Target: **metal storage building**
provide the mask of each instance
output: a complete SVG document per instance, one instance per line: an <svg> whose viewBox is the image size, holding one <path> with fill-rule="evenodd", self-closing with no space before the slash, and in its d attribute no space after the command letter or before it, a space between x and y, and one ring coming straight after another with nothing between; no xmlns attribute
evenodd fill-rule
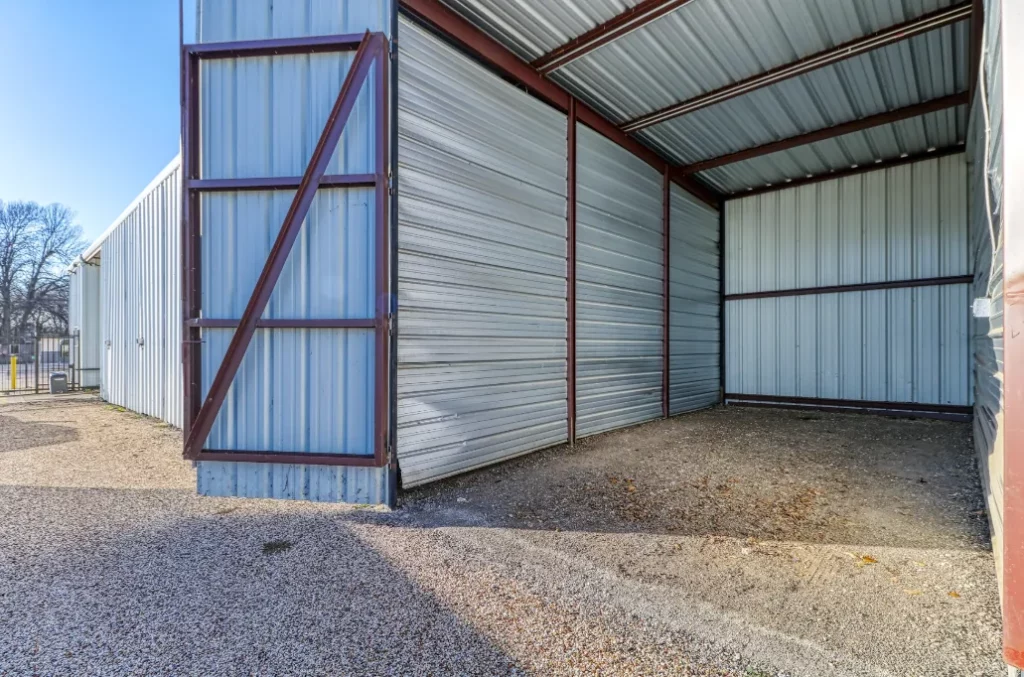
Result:
<svg viewBox="0 0 1024 677"><path fill-rule="evenodd" d="M101 397L114 404L182 427L182 373L179 360L181 335L180 310L180 157L175 157L76 262L71 271L71 300L69 317L70 329L80 335L83 386L99 386Z"/></svg>
<svg viewBox="0 0 1024 677"><path fill-rule="evenodd" d="M1024 664L1024 622L1011 612L1024 602L1016 574L1024 564L1023 466L1024 377L1013 370L1021 347L1003 339L1022 271L1013 236L1018 144L1002 122L1018 99L1006 75L1021 59L1007 33L1024 27L1021 7L996 0L563 0L198 0L197 38L182 49L182 156L91 251L99 257L104 397L184 426L186 457L198 463L198 489L203 494L391 504L398 490L567 441L724 402L971 418L1003 577L1007 661ZM128 386L126 373L146 374Z"/></svg>

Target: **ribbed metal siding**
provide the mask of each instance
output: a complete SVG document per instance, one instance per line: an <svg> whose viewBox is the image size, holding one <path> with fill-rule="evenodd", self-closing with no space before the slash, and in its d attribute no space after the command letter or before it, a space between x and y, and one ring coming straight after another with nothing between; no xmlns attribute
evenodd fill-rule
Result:
<svg viewBox="0 0 1024 677"><path fill-rule="evenodd" d="M968 354L969 285L949 286L727 301L727 391L735 393L968 405L971 401L971 369ZM726 292L737 293L900 280L969 274L965 156L958 155L733 201L726 202Z"/></svg>
<svg viewBox="0 0 1024 677"><path fill-rule="evenodd" d="M968 335L969 289L966 285L728 301L727 306L727 391L736 393L821 398L962 405L970 405L970 363L968 359Z"/></svg>
<svg viewBox="0 0 1024 677"><path fill-rule="evenodd" d="M964 55L968 49L969 25L961 22L802 75L649 128L643 136L659 147L670 149L674 159L685 163L717 156L869 115L963 91L967 81Z"/></svg>
<svg viewBox="0 0 1024 677"><path fill-rule="evenodd" d="M693 97L951 4L956 0L726 0L694 0L678 10L586 56L558 71L558 77L587 99L599 99L616 121L635 117ZM809 110L797 102L785 113L798 116L817 113L823 105L837 112L876 102L879 92L909 75L927 75L916 83L927 87L936 64L948 65L936 57L949 51L939 51L933 42L929 60L915 61L923 53L897 46L898 58L913 55L915 62L906 69L880 70L884 78L858 67L845 73L859 77L842 80L842 86L854 96L812 101ZM713 134L708 128L696 140L677 137L686 144L707 141L718 144L746 141L746 135ZM891 58L875 59L876 64L890 66ZM772 111L765 111L766 119L781 119Z"/></svg>
<svg viewBox="0 0 1024 677"><path fill-rule="evenodd" d="M374 330L309 330L259 329L255 335L206 444L210 449L372 454ZM263 317L268 318L367 318L374 313L374 206L372 189L321 189L316 196ZM210 318L239 318L244 310L293 197L291 190L208 195L203 197L203 313ZM222 360L234 330L214 329L203 331L203 391L205 395Z"/></svg>
<svg viewBox="0 0 1024 677"><path fill-rule="evenodd" d="M566 117L493 75L421 28L403 20L400 26L399 151L400 171L399 224L398 453L404 487L418 484L567 440L566 213Z"/></svg>
<svg viewBox="0 0 1024 677"><path fill-rule="evenodd" d="M197 466L197 490L201 495L252 498L267 498L364 504L375 504L386 502L388 493L387 473L378 468L370 468L293 464L237 463L202 461Z"/></svg>
<svg viewBox="0 0 1024 677"><path fill-rule="evenodd" d="M373 454L374 384L373 330L258 330L254 337L204 447L210 449L369 455ZM353 59L352 52L215 60L201 64L202 177L210 179L302 175ZM372 318L375 290L374 205L372 189L357 188L319 190L263 317L268 318ZM206 318L237 319L242 314L293 196L291 190L210 194L202 197L202 311ZM231 0L203 0L198 3L199 42L277 38L390 30L391 4L385 0L256 0L244 3ZM219 463L200 462L197 487L201 494L375 503L387 501L386 469L283 464ZM326 173L373 173L376 117L374 67L358 98ZM214 329L203 331L202 388L206 395L234 330Z"/></svg>
<svg viewBox="0 0 1024 677"><path fill-rule="evenodd" d="M197 0L197 42L215 42L360 33L365 31L390 33L391 0Z"/></svg>
<svg viewBox="0 0 1024 677"><path fill-rule="evenodd" d="M698 201L674 184L671 191L670 236L670 393L669 410L672 415L716 404L720 398L720 292L719 213Z"/></svg>
<svg viewBox="0 0 1024 677"><path fill-rule="evenodd" d="M971 291L973 298L991 298L993 313L990 318L978 318L973 321L973 354L975 373L974 439L989 514L997 572L1002 576L1003 528L1003 472L1004 456L1003 433L1003 353L1004 327L1002 207L1003 195L1001 154L1003 121L1000 4L999 0L986 1L986 39L984 84L986 88L990 130L986 168L985 122L979 99L976 95L972 112L969 154L971 159L970 185L971 201L970 235L975 271L975 280ZM989 201L985 199L986 173L988 177Z"/></svg>
<svg viewBox="0 0 1024 677"><path fill-rule="evenodd" d="M663 364L663 230L662 177L656 170L599 134L581 125L577 135L577 433L580 437L660 417Z"/></svg>
<svg viewBox="0 0 1024 677"><path fill-rule="evenodd" d="M162 419L177 427L182 426L182 400L180 358L181 325L180 304L180 161L176 161L163 179L140 197L136 205L110 233L102 245L100 310L103 341L101 361L101 396L110 402L134 411Z"/></svg>
<svg viewBox="0 0 1024 677"><path fill-rule="evenodd" d="M531 61L602 23L620 14L628 8L636 5L642 0L560 0L556 3L549 0L440 0L497 39L525 61Z"/></svg>
<svg viewBox="0 0 1024 677"><path fill-rule="evenodd" d="M81 385L89 389L100 386L100 364L102 352L102 344L100 308L100 273L99 261L77 265L70 275L69 294L69 323L70 331L78 336L76 347L77 354L74 358Z"/></svg>

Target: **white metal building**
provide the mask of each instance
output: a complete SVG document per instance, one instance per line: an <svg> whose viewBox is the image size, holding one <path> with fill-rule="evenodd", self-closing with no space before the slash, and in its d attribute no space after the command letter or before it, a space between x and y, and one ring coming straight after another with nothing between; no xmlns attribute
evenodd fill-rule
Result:
<svg viewBox="0 0 1024 677"><path fill-rule="evenodd" d="M82 258L99 266L99 325L87 264L74 272L72 320L84 336L99 331L101 388L106 399L184 427L186 457L198 462L198 490L205 494L390 504L396 491L585 436L721 403L972 418L1008 608L1024 603L1005 572L1024 565L1020 545L1003 537L1023 528L1024 475L1003 413L1024 404L1005 357L1021 351L1003 343L1004 258L1011 265L1003 176L1012 136L1002 123L1008 93L1006 22L1020 9L995 0L614 0L373 0L199 0L196 41L183 49L183 153ZM1024 622L1007 624L1007 660L1023 663Z"/></svg>
<svg viewBox="0 0 1024 677"><path fill-rule="evenodd" d="M80 335L82 378L84 387L99 387L101 396L111 403L160 419L180 428L182 424L182 373L180 365L180 157L175 157L76 262L71 271L70 330Z"/></svg>

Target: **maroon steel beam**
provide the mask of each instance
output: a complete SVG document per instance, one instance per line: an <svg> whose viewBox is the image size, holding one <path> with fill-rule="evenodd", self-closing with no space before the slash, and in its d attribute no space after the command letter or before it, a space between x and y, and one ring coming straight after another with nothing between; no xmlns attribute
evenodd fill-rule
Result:
<svg viewBox="0 0 1024 677"><path fill-rule="evenodd" d="M303 37L192 44L187 46L188 51L205 60L233 58L241 58L295 54L305 54L325 52L352 51L358 48L363 37L363 34L342 34L336 35Z"/></svg>
<svg viewBox="0 0 1024 677"><path fill-rule="evenodd" d="M730 405L754 408L787 409L793 410L875 415L906 418L911 417L963 422L971 420L972 415L969 407L963 412L949 412L935 411L927 405L921 405L911 409L867 406L871 404L857 401L841 401L841 404L795 403L788 401L800 398L786 398L782 401L768 403L763 396L751 395L749 396L734 396L739 399L726 401Z"/></svg>
<svg viewBox="0 0 1024 677"><path fill-rule="evenodd" d="M855 284L775 290L724 295L724 300L729 301L825 294L912 288L934 286L943 286L959 284L969 284L973 282L973 275L964 275L960 276L951 276Z"/></svg>
<svg viewBox="0 0 1024 677"><path fill-rule="evenodd" d="M567 271L566 275L567 293L567 399L568 441L574 445L576 438L576 213L577 163L576 159L577 143L576 135L577 129L577 106L575 98L570 98L567 125Z"/></svg>
<svg viewBox="0 0 1024 677"><path fill-rule="evenodd" d="M726 213L728 203L723 203L719 213L719 240L718 244L719 254L719 303L719 373L720 385L719 392L723 405L724 400L726 381L726 294Z"/></svg>
<svg viewBox="0 0 1024 677"><path fill-rule="evenodd" d="M670 318L670 247L671 233L670 229L671 213L671 177L670 168L666 165L663 171L663 239L663 284L662 288L663 298L663 321L662 344L663 355L662 376L662 416L668 418L670 408Z"/></svg>
<svg viewBox="0 0 1024 677"><path fill-rule="evenodd" d="M181 241L182 261L182 319L200 316L201 305L201 264L199 196L196 192L182 189L181 193L182 207ZM191 179L198 178L200 152L199 77L200 73L198 58L183 45L181 49L182 67L182 181L183 187ZM183 432L188 435L198 414L201 401L201 354L202 340L199 328L186 326L182 330L183 392Z"/></svg>
<svg viewBox="0 0 1024 677"><path fill-rule="evenodd" d="M563 112L567 112L571 95L558 85L546 78L530 65L520 59L505 47L459 15L436 0L400 0L403 9L428 24L508 78L516 82L533 95ZM603 135L643 160L660 172L666 160L622 131L617 126L583 103L577 102L577 120ZM673 179L678 185L705 203L717 209L722 198L717 192L691 177Z"/></svg>
<svg viewBox="0 0 1024 677"><path fill-rule="evenodd" d="M356 467L379 467L381 464L375 456L350 454L320 454L288 452L265 451L203 450L195 460L206 461L221 461L228 462L303 464Z"/></svg>
<svg viewBox="0 0 1024 677"><path fill-rule="evenodd" d="M389 238L390 170L391 165L389 143L390 136L391 110L389 105L390 73L390 55L388 42L382 36L378 42L376 102L377 120L375 131L376 179L374 225L376 254L375 277L375 316L377 320L374 339L375 382L374 387L374 455L378 465L382 466L390 462L396 464L391 470L397 473L397 458L388 453L388 440L390 405L390 366L391 298L389 294L390 260Z"/></svg>
<svg viewBox="0 0 1024 677"><path fill-rule="evenodd" d="M966 104L968 103L968 93L963 92L850 121L721 156L693 163L676 169L677 175L689 175L734 163L853 133Z"/></svg>
<svg viewBox="0 0 1024 677"><path fill-rule="evenodd" d="M382 35L366 32L323 130L283 224L220 366L185 442L185 458L198 458L256 329L261 315L264 311L318 188L319 181L324 174L339 141L360 90L376 57L386 58Z"/></svg>
<svg viewBox="0 0 1024 677"><path fill-rule="evenodd" d="M1002 578L1003 656L1008 663L1019 668L1024 666L1024 196L1021 189L1024 184L1024 130L1018 121L1024 119L1024 100L1020 75L1024 70L1024 45L1020 38L1024 33L1024 5L1018 0L1000 2L1002 40L989 39L989 45L1001 44L1002 53L1001 84L1004 120L1010 121L1002 126L1002 200L995 203L1002 205L1003 268L1004 278L1003 317L1004 361L1003 402L1003 493Z"/></svg>
<svg viewBox="0 0 1024 677"><path fill-rule="evenodd" d="M850 41L843 44L777 67L631 120L620 127L625 131L631 133L736 97L789 79L917 35L968 19L971 15L971 0L966 1Z"/></svg>
<svg viewBox="0 0 1024 677"><path fill-rule="evenodd" d="M729 195L727 199L734 199L808 185L828 180L856 175L882 169L889 168L964 152L965 147L963 142L951 146L907 155L900 157L852 167L842 170L829 172L804 178L787 181L750 190L737 192Z"/></svg>
<svg viewBox="0 0 1024 677"><path fill-rule="evenodd" d="M300 185L303 177L261 177L257 178L205 179L189 179L185 185L186 189L204 192L224 192L297 189ZM352 175L325 175L320 182L320 188L347 187L372 187L376 185L376 176L372 174L354 174Z"/></svg>
<svg viewBox="0 0 1024 677"><path fill-rule="evenodd" d="M341 329L376 328L379 321L375 318L357 318L353 319L341 318L332 318L330 319L261 319L256 322L257 329ZM237 328L241 323L241 319L194 318L187 321L187 327L210 328Z"/></svg>
<svg viewBox="0 0 1024 677"><path fill-rule="evenodd" d="M644 1L534 60L531 65L542 74L546 75L559 68L563 67L593 51L618 39L664 16L689 3L692 0L644 0Z"/></svg>
<svg viewBox="0 0 1024 677"><path fill-rule="evenodd" d="M887 401L877 401L831 398L819 398L779 395L741 394L726 393L726 399L732 401L752 401L774 403L806 404L835 407L856 406L877 409L885 409L899 411L930 411L942 413L952 413L969 414L973 411L971 406L940 404L926 404L909 402Z"/></svg>

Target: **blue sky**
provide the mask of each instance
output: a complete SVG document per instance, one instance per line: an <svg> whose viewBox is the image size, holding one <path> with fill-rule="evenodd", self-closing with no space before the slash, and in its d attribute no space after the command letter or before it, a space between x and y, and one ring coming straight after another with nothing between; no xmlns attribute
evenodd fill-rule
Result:
<svg viewBox="0 0 1024 677"><path fill-rule="evenodd" d="M0 0L0 174L0 199L63 203L76 211L87 241L100 234L175 155L179 146L178 0ZM192 10L186 10L186 37L193 35Z"/></svg>

